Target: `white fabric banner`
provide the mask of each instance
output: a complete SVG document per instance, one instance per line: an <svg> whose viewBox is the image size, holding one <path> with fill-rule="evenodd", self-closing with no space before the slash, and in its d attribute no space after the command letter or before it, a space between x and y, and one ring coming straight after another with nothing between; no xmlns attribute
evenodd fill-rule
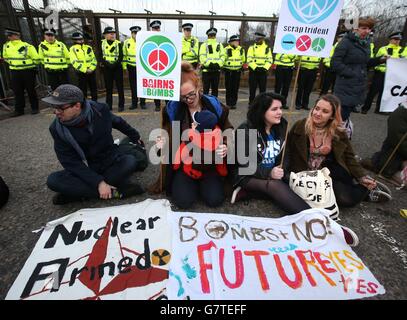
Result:
<svg viewBox="0 0 407 320"><path fill-rule="evenodd" d="M170 228L166 217L171 210L168 200L154 200L148 199L140 203L99 209L84 209L62 218L48 223L29 258L8 293L6 299L131 299L157 299L166 295L165 288L168 277L168 267L171 256Z"/></svg>
<svg viewBox="0 0 407 320"><path fill-rule="evenodd" d="M407 59L403 58L395 59L396 58L391 58L387 60L387 66L386 70L385 77L384 89L381 102L380 109L381 112L393 112L399 105L401 103L407 102Z"/></svg>
<svg viewBox="0 0 407 320"><path fill-rule="evenodd" d="M329 212L323 209L310 209L294 215L275 219L256 218L221 214L187 213L172 213L170 219L172 226L172 254L167 291L168 299L200 299L213 300L236 299L358 299L385 293L385 290L365 265L346 243L341 226L329 218Z"/></svg>
<svg viewBox="0 0 407 320"><path fill-rule="evenodd" d="M137 33L136 40L137 88L137 93L138 97L153 99L172 100L179 101L180 87L181 64L182 58L182 33L171 33L148 31L141 31Z"/></svg>
<svg viewBox="0 0 407 320"><path fill-rule="evenodd" d="M279 53L323 57L329 57L338 25L340 15L343 5L343 0L282 0L273 53Z"/></svg>

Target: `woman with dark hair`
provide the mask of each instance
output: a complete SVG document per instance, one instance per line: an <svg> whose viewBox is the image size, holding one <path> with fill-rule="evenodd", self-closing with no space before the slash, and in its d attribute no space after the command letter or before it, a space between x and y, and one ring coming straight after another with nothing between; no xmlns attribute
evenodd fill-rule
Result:
<svg viewBox="0 0 407 320"><path fill-rule="evenodd" d="M288 185L282 179L284 175L284 169L280 166L282 152L285 142L285 138L287 127L287 122L282 116L282 106L285 105L285 97L269 92L258 94L252 103L247 114L247 121L241 124L236 131L235 140L237 159L237 164L234 171L234 184L235 190L232 197L232 203L238 200L248 193L254 196L269 199L283 210L289 214L294 214L309 208L308 204L292 191ZM254 165L255 170L253 174L245 174L244 172ZM239 155L240 151L244 147L244 155ZM250 140L250 135L256 139L255 142Z"/></svg>
<svg viewBox="0 0 407 320"><path fill-rule="evenodd" d="M380 183L381 191L378 187L378 182L367 176L361 165L356 161L354 152L344 129L341 125L342 121L341 114L341 105L339 100L335 95L327 94L318 99L315 105L309 113L308 118L297 121L291 129L288 138L288 166L290 171L297 172L309 170L317 170L327 167L330 171L337 203L339 207L351 207L359 203L364 199L376 202L387 201L391 199L388 188ZM357 179L357 183L353 182Z"/></svg>
<svg viewBox="0 0 407 320"><path fill-rule="evenodd" d="M216 163L203 163L202 157L199 162L194 162L186 169L182 163L178 163L175 156L181 152L172 153L172 145L178 145L182 146L192 145L192 141L184 141L181 137L182 133L197 127L195 115L202 112L202 116L208 111L212 113L212 117L215 116L214 126L222 131L233 128L228 118L229 109L221 103L216 97L202 94L202 85L199 77L191 64L186 61L182 62L180 102L171 100L162 111L163 119L162 129L168 133L169 139L168 144L163 137L158 137L156 141L156 147L159 152L163 150L169 155L169 164L163 164L159 179L149 190L155 193L160 192L165 189L167 194L171 197L176 206L183 209L189 208L197 201L200 196L207 206L214 207L221 205L224 200L224 177L219 173ZM226 139L221 139L216 147L215 155L225 160L227 153ZM175 126L179 124L180 132L176 137L177 141L173 141L173 131L176 132ZM190 157L195 159L191 154L196 151L192 148Z"/></svg>

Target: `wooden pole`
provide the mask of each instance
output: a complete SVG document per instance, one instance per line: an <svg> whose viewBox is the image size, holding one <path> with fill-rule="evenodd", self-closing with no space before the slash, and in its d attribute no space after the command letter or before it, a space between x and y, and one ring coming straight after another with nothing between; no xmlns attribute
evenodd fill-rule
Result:
<svg viewBox="0 0 407 320"><path fill-rule="evenodd" d="M302 58L300 58L297 68L295 77L294 86L291 94L291 98L287 119L287 128L285 136L283 151L280 165L282 168L284 160L285 156L285 152L287 148L287 141L292 112L293 112L295 99L296 97L296 93L298 81Z"/></svg>
<svg viewBox="0 0 407 320"><path fill-rule="evenodd" d="M389 163L391 159L394 155L398 149L399 147L403 142L406 138L407 137L407 133L406 131L392 152L383 166L379 172L375 177L380 176Z"/></svg>

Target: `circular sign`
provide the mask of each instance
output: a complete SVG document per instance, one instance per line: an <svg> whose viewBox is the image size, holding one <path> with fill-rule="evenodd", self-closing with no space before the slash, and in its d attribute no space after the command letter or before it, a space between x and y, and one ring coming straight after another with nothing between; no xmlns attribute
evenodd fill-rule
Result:
<svg viewBox="0 0 407 320"><path fill-rule="evenodd" d="M167 250L163 249L160 249L153 251L151 255L151 263L154 265L158 266L162 266L168 264L171 258L171 255Z"/></svg>
<svg viewBox="0 0 407 320"><path fill-rule="evenodd" d="M319 52L323 50L325 48L326 42L324 38L317 38L312 41L312 48L315 52Z"/></svg>
<svg viewBox="0 0 407 320"><path fill-rule="evenodd" d="M210 220L205 226L205 230L207 235L213 239L219 239L223 238L226 234L228 232L229 228L228 224L221 220L221 221L214 220Z"/></svg>
<svg viewBox="0 0 407 320"><path fill-rule="evenodd" d="M296 42L296 47L298 50L303 52L308 50L311 46L311 38L307 35L303 35L299 37Z"/></svg>
<svg viewBox="0 0 407 320"><path fill-rule="evenodd" d="M173 71L177 63L178 57L176 48L170 39L164 36L159 35L155 35L148 38L142 43L140 51L140 58L141 64L145 71L149 73L154 76L163 76L167 75Z"/></svg>
<svg viewBox="0 0 407 320"><path fill-rule="evenodd" d="M322 21L328 18L335 10L340 0L288 0L288 7L293 17L298 21L302 23L309 24L314 24Z"/></svg>
<svg viewBox="0 0 407 320"><path fill-rule="evenodd" d="M296 37L292 34L287 34L282 38L281 43L281 45L284 50L290 50L294 48L295 46L296 41Z"/></svg>

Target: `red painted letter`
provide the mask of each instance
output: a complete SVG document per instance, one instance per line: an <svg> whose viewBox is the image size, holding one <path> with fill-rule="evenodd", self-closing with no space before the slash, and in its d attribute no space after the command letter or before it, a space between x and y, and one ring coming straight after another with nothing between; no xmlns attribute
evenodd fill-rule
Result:
<svg viewBox="0 0 407 320"><path fill-rule="evenodd" d="M234 289L240 287L244 279L244 268L243 263L242 252L239 250L235 250L234 253L235 265L235 269L236 279L234 283L229 282L227 278L226 277L224 269L224 249L222 248L219 253L220 255L220 270L222 278L224 282L229 288Z"/></svg>
<svg viewBox="0 0 407 320"><path fill-rule="evenodd" d="M198 253L198 257L200 269L200 273L201 285L203 293L210 293L209 281L208 280L207 272L205 272L209 269L212 270L212 264L206 264L204 261L204 252L212 249L213 247L216 248L216 246L212 240L211 242L210 242L206 244L200 245L197 247Z"/></svg>

